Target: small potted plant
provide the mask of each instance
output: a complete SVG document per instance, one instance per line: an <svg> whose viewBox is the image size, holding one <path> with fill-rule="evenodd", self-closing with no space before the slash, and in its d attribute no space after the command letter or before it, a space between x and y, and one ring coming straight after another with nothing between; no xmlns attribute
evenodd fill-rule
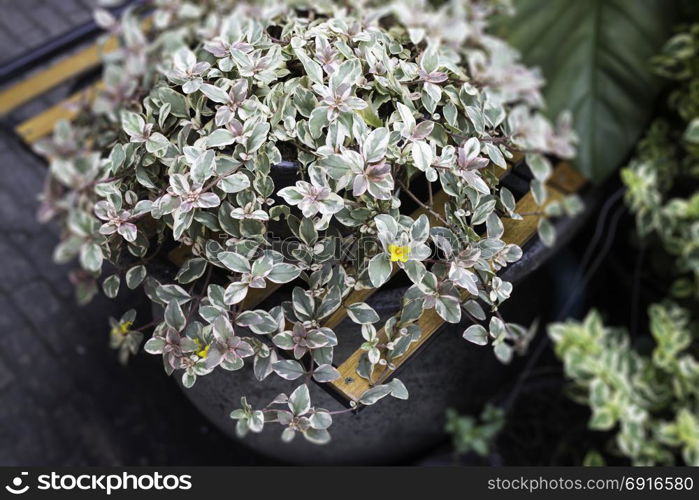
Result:
<svg viewBox="0 0 699 500"><path fill-rule="evenodd" d="M213 2L201 4L157 2L152 29L146 34L130 12L120 22L101 12L97 19L122 40L122 49L105 60L104 87L94 102L72 124L62 123L38 149L50 159L50 170L41 215L58 221L64 233L55 255L60 262L78 258L81 267L71 275L84 302L96 292L98 278L106 295L115 297L122 282L132 289L140 286L156 307L153 321L137 321L132 311L112 322L111 337L123 360L138 351L145 335L145 352L162 357L166 373L178 375L185 388L202 388L194 400L215 422L229 413L240 436L281 424L284 442L299 434L312 443L328 443L334 415L341 413L368 428L366 412L328 411L328 395L314 396L309 387L339 378L332 355L349 337L323 325L329 316L345 306L365 352L356 375L376 382L353 408L370 405L387 396L408 399L408 389L397 377L386 383L371 380L375 366L388 366L421 336L418 321L424 311L434 309L449 324L490 319L489 330L477 324L460 332L475 344L492 343L498 359L509 361L517 342L526 342L526 329L503 320L498 308L509 298L513 286L497 274L523 254L519 246L503 242L503 219L527 217L515 212L515 195L498 181L514 153L525 154L533 175L531 189L539 205L546 203L544 184L552 169L546 155L572 156L570 129L564 121L556 128L541 114L540 76L519 63L517 53L486 31L488 18L502 7L496 2L447 2L435 8L428 3L404 1L337 6L323 2ZM354 290L381 288L395 272L403 273L406 285L373 308L368 302L345 303ZM233 393L229 371L256 395L232 409L205 380L221 375L226 393ZM254 292L289 283L284 300L264 308L245 305ZM578 205L573 198L547 205L546 214L573 213ZM165 255L175 246L187 256L178 267L166 262ZM543 240L551 242L551 224L544 218L539 225ZM389 340L376 336L381 326ZM423 215L410 216L417 206Z"/></svg>

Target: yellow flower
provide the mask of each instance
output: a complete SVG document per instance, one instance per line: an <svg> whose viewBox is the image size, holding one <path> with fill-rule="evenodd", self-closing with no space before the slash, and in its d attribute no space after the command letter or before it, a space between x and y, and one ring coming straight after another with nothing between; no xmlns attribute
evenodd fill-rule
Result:
<svg viewBox="0 0 699 500"><path fill-rule="evenodd" d="M206 345L203 349L202 344L200 340L198 339L194 339L194 341L200 350L196 351L195 350L195 354L201 358L206 358L210 349L210 345Z"/></svg>
<svg viewBox="0 0 699 500"><path fill-rule="evenodd" d="M123 336L127 334L134 322L130 321L126 321L128 322L118 323L120 324L114 327L113 327L111 331L112 335L119 335Z"/></svg>
<svg viewBox="0 0 699 500"><path fill-rule="evenodd" d="M410 246L401 246L393 244L389 244L388 249L390 254L390 258L392 262L406 262L409 260Z"/></svg>

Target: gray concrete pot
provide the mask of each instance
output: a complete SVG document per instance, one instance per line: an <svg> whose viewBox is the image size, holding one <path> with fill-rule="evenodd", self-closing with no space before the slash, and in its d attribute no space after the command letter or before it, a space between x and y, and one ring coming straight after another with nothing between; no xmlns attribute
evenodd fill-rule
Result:
<svg viewBox="0 0 699 500"><path fill-rule="evenodd" d="M405 462L429 451L444 440L444 410L451 407L467 413L479 412L485 404L507 388L520 369L518 361L506 367L497 361L490 348L479 347L463 340L461 335L467 323L459 325L445 325L397 374L410 391L410 397L407 401L385 398L375 405L356 412L336 415L331 429L332 441L326 446L312 445L299 436L291 443L283 443L280 439L281 427L272 423L260 434L249 434L242 442L255 451L278 460L300 464L387 464ZM255 408L263 407L281 392L289 393L299 384L272 375L261 383L255 379L250 365L234 373L220 370L198 379L194 387L182 391L198 409L224 433L235 439L235 422L229 418L230 411L239 407L240 397L244 395ZM524 323L532 321L548 299L547 290L537 289L537 279L523 280L534 271L575 233L597 202L592 196L587 196L587 212L573 219L563 219L557 224L558 238L556 248L547 248L536 239L527 245L522 259L507 269L502 278L520 283L504 310L509 320ZM359 327L346 319L336 328L339 344L335 353L336 364L341 363L361 342ZM397 309L403 289L379 290L367 302L386 318ZM346 408L333 396L314 383L310 387L314 405L333 411ZM289 295L279 292L259 306L264 309L286 300Z"/></svg>

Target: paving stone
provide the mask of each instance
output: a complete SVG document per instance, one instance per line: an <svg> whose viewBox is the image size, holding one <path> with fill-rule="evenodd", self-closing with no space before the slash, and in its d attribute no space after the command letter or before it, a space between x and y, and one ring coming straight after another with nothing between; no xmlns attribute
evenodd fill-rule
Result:
<svg viewBox="0 0 699 500"><path fill-rule="evenodd" d="M0 358L0 395L2 394L2 390L6 388L9 384L13 382L14 376L8 366Z"/></svg>
<svg viewBox="0 0 699 500"><path fill-rule="evenodd" d="M26 260L22 259L9 243L8 239L0 240L0 289L7 291L16 287L27 280L37 276L37 270L31 266ZM13 266L2 265L3 262L12 262Z"/></svg>
<svg viewBox="0 0 699 500"><path fill-rule="evenodd" d="M34 18L44 29L48 36L52 38L56 36L64 33L76 24L75 22L63 15L61 11L56 9L51 5L57 2L48 2L46 3L41 3L34 8L32 13Z"/></svg>
<svg viewBox="0 0 699 500"><path fill-rule="evenodd" d="M97 7L98 2L94 1L86 1L82 2L74 2L75 8L67 12L68 17L73 23L77 24L81 24L90 20L92 15L92 11Z"/></svg>
<svg viewBox="0 0 699 500"><path fill-rule="evenodd" d="M53 419L43 409L40 402L34 399L18 384L13 384L6 391L0 392L0 397L5 404L3 409L0 413L0 443L4 443L0 448L0 465L7 466L11 465L16 466L34 464L43 464L51 466L57 466L63 464L63 457L70 455L73 448L70 442L63 440L59 434Z"/></svg>
<svg viewBox="0 0 699 500"><path fill-rule="evenodd" d="M35 281L28 281L10 292L17 307L31 323L35 329L44 328L52 324L59 328L63 325L55 325L55 319L59 316L62 309L60 300L45 282L39 280ZM37 308L35 304L41 304L43 307Z"/></svg>
<svg viewBox="0 0 699 500"><path fill-rule="evenodd" d="M1 61L6 61L18 56L27 48L42 41L47 39L36 27L27 11L16 8L16 3L13 4L12 0L2 0L0 3L0 12L4 12L0 19L0 29L5 35L9 39L15 42L4 47Z"/></svg>
<svg viewBox="0 0 699 500"><path fill-rule="evenodd" d="M11 231L13 229L18 231L22 229L21 222L25 217L27 213L16 201L16 199L9 193L3 189L0 192L0 204L3 208L3 226Z"/></svg>

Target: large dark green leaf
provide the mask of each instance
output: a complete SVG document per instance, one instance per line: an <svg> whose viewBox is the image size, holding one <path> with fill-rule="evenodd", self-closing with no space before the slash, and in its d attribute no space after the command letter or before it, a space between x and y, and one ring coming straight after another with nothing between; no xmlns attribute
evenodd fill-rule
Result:
<svg viewBox="0 0 699 500"><path fill-rule="evenodd" d="M566 109L573 111L580 141L577 163L581 171L592 179L601 180L615 170L626 159L650 118L656 98L663 82L652 74L649 62L670 35L675 16L674 2L666 0L515 0L516 16L504 22L503 33L522 53L526 64L540 66L547 81L545 96L551 117Z"/></svg>

